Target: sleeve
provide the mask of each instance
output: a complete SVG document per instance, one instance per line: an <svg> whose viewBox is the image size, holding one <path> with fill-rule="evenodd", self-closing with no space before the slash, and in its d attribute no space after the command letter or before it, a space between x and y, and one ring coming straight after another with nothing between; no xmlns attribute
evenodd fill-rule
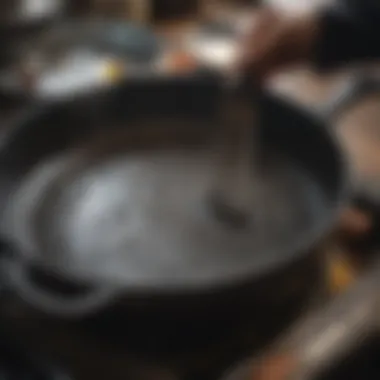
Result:
<svg viewBox="0 0 380 380"><path fill-rule="evenodd" d="M320 34L315 51L316 51L315 62L320 69L332 69L347 63L354 63L366 60L374 60L380 58L380 0L344 0L339 2L336 6L327 10L320 15Z"/></svg>

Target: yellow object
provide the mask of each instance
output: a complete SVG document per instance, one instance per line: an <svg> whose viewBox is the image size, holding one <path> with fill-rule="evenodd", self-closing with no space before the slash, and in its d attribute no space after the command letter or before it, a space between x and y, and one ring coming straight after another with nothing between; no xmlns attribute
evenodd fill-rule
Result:
<svg viewBox="0 0 380 380"><path fill-rule="evenodd" d="M332 259L329 264L329 273L330 289L333 295L335 295L343 292L355 281L356 277L356 271L351 263L345 258L339 256Z"/></svg>
<svg viewBox="0 0 380 380"><path fill-rule="evenodd" d="M106 64L104 72L104 77L108 83L112 83L110 84L116 83L120 81L124 78L125 74L125 66L123 63L115 61L111 61Z"/></svg>

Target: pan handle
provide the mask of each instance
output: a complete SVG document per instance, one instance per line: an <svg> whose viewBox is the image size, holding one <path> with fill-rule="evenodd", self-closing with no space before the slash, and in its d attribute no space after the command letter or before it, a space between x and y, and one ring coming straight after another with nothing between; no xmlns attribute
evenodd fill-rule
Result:
<svg viewBox="0 0 380 380"><path fill-rule="evenodd" d="M6 286L26 303L42 312L62 318L80 318L96 312L108 305L116 297L119 292L115 287L95 287L90 290L86 290L83 295L70 296L66 296L56 291L43 288L43 285L37 284L31 277L31 268L28 262L21 258L14 255L1 258L0 264L1 274L5 282Z"/></svg>
<svg viewBox="0 0 380 380"><path fill-rule="evenodd" d="M380 262L348 291L336 299L332 301L330 305L313 313L301 321L276 345L258 360L249 360L241 366L230 373L224 380L311 380L355 349L363 341L363 337L367 336L380 327L380 296L378 291L380 284Z"/></svg>
<svg viewBox="0 0 380 380"><path fill-rule="evenodd" d="M361 71L352 76L333 96L322 108L320 112L323 117L327 119L332 119L341 115L341 114L352 106L358 103L366 97L373 94L380 93L380 77L372 74Z"/></svg>

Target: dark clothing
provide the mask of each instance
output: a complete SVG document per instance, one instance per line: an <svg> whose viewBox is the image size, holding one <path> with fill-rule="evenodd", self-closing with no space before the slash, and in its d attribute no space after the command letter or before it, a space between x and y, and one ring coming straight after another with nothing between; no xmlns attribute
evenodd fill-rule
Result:
<svg viewBox="0 0 380 380"><path fill-rule="evenodd" d="M321 34L316 50L317 54L315 59L319 67L328 69L337 67L344 64L362 61L380 59L380 0L340 0L337 5L323 13L321 16L322 25Z"/></svg>

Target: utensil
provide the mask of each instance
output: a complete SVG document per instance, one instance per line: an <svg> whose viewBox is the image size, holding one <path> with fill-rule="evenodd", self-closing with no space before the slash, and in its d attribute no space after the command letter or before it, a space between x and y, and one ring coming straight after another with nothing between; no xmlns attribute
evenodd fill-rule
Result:
<svg viewBox="0 0 380 380"><path fill-rule="evenodd" d="M255 184L253 179L262 173L261 165L260 138L260 121L258 116L259 102L258 90L254 88L253 79L248 76L237 76L227 81L220 108L220 145L222 150L220 154L221 162L220 172L218 171L217 185L211 202L218 217L236 226L243 226L251 219L250 210L252 206L252 189ZM257 104L253 106L255 99Z"/></svg>

